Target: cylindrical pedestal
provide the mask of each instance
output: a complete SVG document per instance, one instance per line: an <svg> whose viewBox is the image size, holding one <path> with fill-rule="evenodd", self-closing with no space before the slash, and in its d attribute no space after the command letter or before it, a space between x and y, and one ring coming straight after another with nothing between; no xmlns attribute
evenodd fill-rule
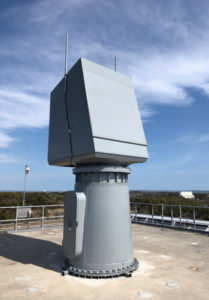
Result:
<svg viewBox="0 0 209 300"><path fill-rule="evenodd" d="M85 213L82 250L80 255L74 257L70 257L64 248L67 263L66 267L69 272L73 274L94 277L109 277L116 276L133 272L138 266L138 261L133 256L130 212L128 182L128 175L131 169L117 166L92 165L74 168L73 172L76 176L75 192L84 194L86 198ZM66 244L66 237L64 232L64 239Z"/></svg>

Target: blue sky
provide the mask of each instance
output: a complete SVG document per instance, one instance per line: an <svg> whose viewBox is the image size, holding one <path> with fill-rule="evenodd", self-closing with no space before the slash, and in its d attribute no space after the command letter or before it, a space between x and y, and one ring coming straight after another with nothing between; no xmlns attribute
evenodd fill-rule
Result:
<svg viewBox="0 0 209 300"><path fill-rule="evenodd" d="M209 20L209 2L204 0L194 1L163 0L117 1L75 0L9 1L1 0L0 5L0 155L0 190L23 190L24 164L30 165L31 171L27 179L27 190L68 190L73 188L74 180L71 168L53 167L47 165L49 105L49 93L64 74L64 63L65 33L69 34L70 39L69 64L71 68L80 56L110 68L114 69L114 56L117 55L118 61L117 70L131 77L136 93L143 121L150 157L147 163L131 165L132 173L129 178L130 189L156 189L161 190L204 189L209 190Z"/></svg>

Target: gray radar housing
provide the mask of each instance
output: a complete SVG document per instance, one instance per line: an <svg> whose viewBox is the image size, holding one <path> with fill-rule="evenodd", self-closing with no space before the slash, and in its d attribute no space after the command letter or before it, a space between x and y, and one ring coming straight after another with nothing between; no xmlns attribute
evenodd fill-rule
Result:
<svg viewBox="0 0 209 300"><path fill-rule="evenodd" d="M51 93L48 159L49 165L76 167L72 170L76 177L75 190L67 193L65 200L63 248L65 256L65 272L86 277L110 277L133 272L139 264L133 255L129 201L128 178L130 170L127 166L133 163L141 163L146 161L148 157L146 141L135 94L130 79L126 76L82 58L81 57Z"/></svg>

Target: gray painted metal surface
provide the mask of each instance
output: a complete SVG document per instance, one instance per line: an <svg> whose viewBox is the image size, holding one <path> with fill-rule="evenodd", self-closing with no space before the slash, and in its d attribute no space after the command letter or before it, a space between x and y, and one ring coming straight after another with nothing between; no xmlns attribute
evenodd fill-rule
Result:
<svg viewBox="0 0 209 300"><path fill-rule="evenodd" d="M65 213L63 247L66 259L65 268L71 273L89 276L106 277L132 272L138 267L138 262L133 256L130 214L129 204L128 177L129 169L124 167L132 163L145 162L148 157L146 140L133 87L129 78L123 75L81 58L72 68L51 94L49 140L48 162L52 165L65 166L77 166L74 170L76 176L75 193L67 193L65 201Z"/></svg>
<svg viewBox="0 0 209 300"><path fill-rule="evenodd" d="M83 249L83 239L84 227L85 213L86 201L86 197L84 193L68 192L66 195L65 201L64 218L64 226L63 245L64 253L66 258L73 259L81 254Z"/></svg>
<svg viewBox="0 0 209 300"><path fill-rule="evenodd" d="M133 87L129 78L119 73L108 69L82 58L74 66L67 75L67 94L65 100L64 85L64 78L51 93L50 118L49 143L48 160L50 165L70 166L74 166L82 164L92 164L99 163L124 165L125 166L131 163L142 162L146 161L148 157L146 140Z"/></svg>
<svg viewBox="0 0 209 300"><path fill-rule="evenodd" d="M87 276L98 276L98 271L101 276L113 274L124 273L131 267L133 272L134 267L137 263L133 256L129 199L129 193L127 180L127 176L130 171L128 168L111 166L88 166L74 169L76 176L75 193L67 193L65 203L65 214L64 237L63 244L68 264L71 268L68 270L72 272L72 268L76 269ZM75 217L74 209L74 203L77 192L81 195L86 195L86 200L85 223L82 223L84 227L83 244L83 251L77 255L71 255L74 248L74 242L69 237L68 225L72 217L66 211L71 211Z"/></svg>
<svg viewBox="0 0 209 300"><path fill-rule="evenodd" d="M51 93L50 116L50 122L49 139L48 156L49 162L56 161L58 165L65 165L71 161L71 149L69 136L69 132L67 124L67 119L65 105L65 79L62 79L55 89Z"/></svg>
<svg viewBox="0 0 209 300"><path fill-rule="evenodd" d="M17 218L27 218L31 217L31 209L26 207L19 207L19 209L17 211Z"/></svg>

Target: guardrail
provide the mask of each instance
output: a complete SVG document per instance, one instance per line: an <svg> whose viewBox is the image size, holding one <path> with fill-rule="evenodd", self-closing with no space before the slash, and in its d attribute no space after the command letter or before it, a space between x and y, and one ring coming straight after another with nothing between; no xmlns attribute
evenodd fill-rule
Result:
<svg viewBox="0 0 209 300"><path fill-rule="evenodd" d="M149 225L194 231L199 231L209 233L209 207L203 206L170 205L168 204L140 203L130 202L131 212L131 217L132 223L144 224ZM3 210L4 219L0 219L0 231L20 231L40 229L46 229L63 227L64 215L64 204L59 204L57 205L52 205L16 206L0 207L0 215ZM206 216L203 219L202 216Z"/></svg>
<svg viewBox="0 0 209 300"><path fill-rule="evenodd" d="M137 223L151 225L155 226L168 227L176 229L205 232L205 233L209 233L209 206L194 206L180 205L165 204L143 203L137 203L131 202L131 215L132 223Z"/></svg>
<svg viewBox="0 0 209 300"><path fill-rule="evenodd" d="M24 230L45 229L63 227L64 215L64 204L58 204L56 205L47 205L25 206L16 206L0 207L0 214L3 210L4 219L0 219L0 231L19 231Z"/></svg>

